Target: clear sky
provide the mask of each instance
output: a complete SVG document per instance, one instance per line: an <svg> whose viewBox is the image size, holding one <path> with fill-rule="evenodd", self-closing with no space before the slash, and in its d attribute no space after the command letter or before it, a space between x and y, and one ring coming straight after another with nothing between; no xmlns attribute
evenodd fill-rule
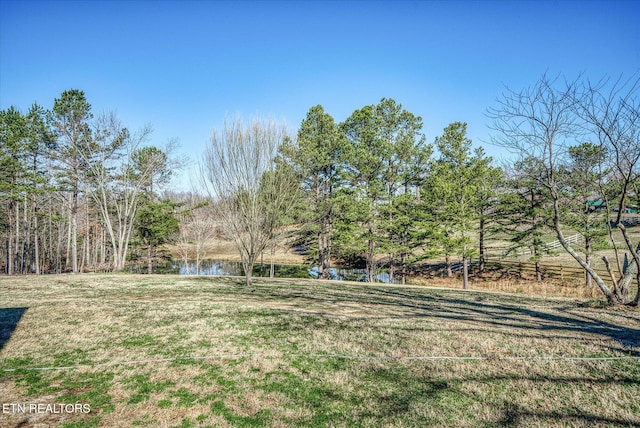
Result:
<svg viewBox="0 0 640 428"><path fill-rule="evenodd" d="M80 0L68 1L0 0L0 109L14 105L25 113L34 100L48 109L65 89L83 89L95 112L114 110L127 127L135 129L149 123L154 130L151 143L161 144L175 137L194 165L203 152L211 131L222 124L226 116L239 113L246 117L257 114L285 121L294 133L310 107L320 103L339 123L363 105L376 103L383 97L392 98L423 119L425 135L430 143L452 121L467 121L469 137L498 159L501 149L488 145L488 119L483 115L507 85L517 90L534 83L545 71L553 75L561 73L571 78L582 72L591 77L630 75L640 70L640 1L418 1L294 1L222 1Z"/></svg>

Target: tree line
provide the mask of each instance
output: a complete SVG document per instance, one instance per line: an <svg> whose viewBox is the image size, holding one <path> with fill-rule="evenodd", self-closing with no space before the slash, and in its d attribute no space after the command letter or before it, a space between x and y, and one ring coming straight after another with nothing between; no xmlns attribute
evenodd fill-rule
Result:
<svg viewBox="0 0 640 428"><path fill-rule="evenodd" d="M452 276L452 259L462 260L463 287L468 287L469 261L476 257L480 272L485 268L487 240L498 238L509 242L504 254L526 249L536 266L537 280L543 279L540 259L554 251L545 238L554 234L563 249L584 268L587 287L595 283L610 304L638 304L639 294L631 295L631 282L640 282L638 271L640 242L630 234L622 215L638 209L638 163L640 155L638 92L639 78L592 81L580 77L570 82L561 76L552 79L545 75L531 87L518 91L507 89L487 112L492 121L492 141L513 153L511 162L498 168L481 147L474 149L464 122L453 122L429 145L422 133L422 119L388 97L357 110L340 124L318 104L309 110L295 138L279 138L278 151L256 139L249 143L247 153L232 159L226 151L235 141L225 126L227 141L213 141L204 170L205 183L231 190L230 175L220 165L245 165L250 157L255 181L223 194L218 191L210 193L214 200L225 200L227 236L236 238L240 253L254 247L257 251L243 257L249 270L259 253L270 245L279 230L290 233L317 267L320 278L327 278L332 260L342 265L363 265L372 283L379 267L384 266L392 280L397 274L403 283L410 267L421 261L439 256L444 257L447 275ZM294 182L285 187L295 194L287 200L280 188L266 185L276 174ZM273 211L273 203L254 210L245 206L247 189L251 188L253 205L280 197L280 210ZM254 150L266 150L274 159L262 168L256 163ZM603 279L593 267L594 257L601 257L610 277ZM564 235L569 229L583 238L573 245ZM613 250L613 260L599 253L602 249ZM251 244L251 236L261 241L258 245Z"/></svg>
<svg viewBox="0 0 640 428"><path fill-rule="evenodd" d="M166 221L159 231L150 226L153 222L157 229L159 213L174 211L174 204L158 200L155 189L168 181L173 165L170 156L170 146L163 148L147 145L151 130L147 127L135 132L128 130L112 112L94 116L83 91L72 89L63 92L54 102L50 111L34 103L26 114L13 107L0 111L0 235L4 244L0 250L0 265L6 274L78 272L86 270L122 270L131 256L131 241L147 246L149 252L178 229L177 222Z"/></svg>
<svg viewBox="0 0 640 428"><path fill-rule="evenodd" d="M491 165L492 160L481 148L473 149L471 140L467 136L467 123L456 122L449 125L433 144L427 144L422 131L422 119L404 109L395 100L384 98L377 104L363 107L339 124L320 106L312 107L301 125L297 138L283 145L279 154L282 162L299 181L304 200L297 214L300 225L299 242L307 248L316 260L320 278L327 278L330 261L335 258L344 263L364 262L369 281L373 282L379 264L384 263L392 280L398 274L404 283L410 264L438 255L444 255L450 276L453 256L461 256L466 266L471 256L484 253L484 241L479 249L472 248L473 239L480 229L486 234L486 222L478 223L495 194L490 183L500 180L501 170ZM434 147L438 150L438 156L434 158Z"/></svg>
<svg viewBox="0 0 640 428"><path fill-rule="evenodd" d="M35 104L25 115L12 107L1 112L0 195L1 210L0 231L3 241L1 265L5 273L78 272L88 268L123 269L132 252L152 263L157 247L171 239L181 258L202 257L205 244L221 233L239 249L249 286L254 262L286 238L305 250L321 278L328 278L331 263L363 266L371 283L381 267L401 282L420 261L442 257L447 275L452 276L454 260L462 260L463 287L467 288L470 260L477 259L480 272L485 268L489 239L509 242L504 254L526 248L541 280L540 260L551 251L544 237L554 234L561 246L585 271L585 283L596 285L611 304L638 304L638 294L630 296L631 284L639 282L640 244L624 223L624 212L638 209L639 113L637 98L639 78L591 81L581 76L574 80L543 75L533 86L518 91L507 88L487 113L492 122L492 140L513 154L509 163L499 166L467 137L467 123L454 121L429 143L422 132L423 120L389 97L356 110L340 124L320 105L311 107L294 137L273 120L232 118L213 134L200 165L201 188L193 194L160 198L158 189L167 183L175 164L170 148L148 146L149 129L131 133L110 113L94 118L82 91L64 91L50 112ZM609 275L603 279L592 266L599 256ZM581 234L580 244L569 243L564 235L569 230ZM599 255L602 248L613 249L613 259Z"/></svg>

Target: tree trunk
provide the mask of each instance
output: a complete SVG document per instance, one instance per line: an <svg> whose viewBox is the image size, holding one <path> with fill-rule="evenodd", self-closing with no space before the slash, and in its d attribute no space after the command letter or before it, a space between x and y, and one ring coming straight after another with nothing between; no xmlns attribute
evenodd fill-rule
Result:
<svg viewBox="0 0 640 428"><path fill-rule="evenodd" d="M28 207L27 200L28 199L24 198L23 205L23 228L22 261L21 266L23 274L31 273L33 266L33 257L31 251L30 227L30 223L28 213Z"/></svg>
<svg viewBox="0 0 640 428"><path fill-rule="evenodd" d="M542 280L542 275L541 268L539 260L536 260L535 263L536 281L541 282Z"/></svg>
<svg viewBox="0 0 640 428"><path fill-rule="evenodd" d="M274 263L275 247L276 247L274 242L271 247L270 258L270 278L274 278L275 276L275 267Z"/></svg>
<svg viewBox="0 0 640 428"><path fill-rule="evenodd" d="M147 259L148 259L147 272L150 276L153 272L152 253L152 245L150 242L148 245Z"/></svg>
<svg viewBox="0 0 640 428"><path fill-rule="evenodd" d="M586 256L585 261L586 265L590 267L591 265L591 258L592 260L591 251L591 237L585 237L585 254ZM592 278L589 272L585 271L585 284L587 288L591 288L592 286Z"/></svg>
<svg viewBox="0 0 640 428"><path fill-rule="evenodd" d="M14 230L13 232L14 224L13 218L14 214L14 203L12 199L9 199L8 210L9 216L8 223L9 227L6 246L7 252L7 264L6 271L8 275L13 275L13 264L14 266L13 254L14 250L13 248Z"/></svg>
<svg viewBox="0 0 640 428"><path fill-rule="evenodd" d="M406 281L407 267L407 257L406 253L402 253L401 257L402 271L401 275L402 275L401 281L402 285L405 285Z"/></svg>
<svg viewBox="0 0 640 428"><path fill-rule="evenodd" d="M106 249L107 239L106 232L103 228L101 235L101 255L100 262L101 264L105 264L107 259L107 247Z"/></svg>
<svg viewBox="0 0 640 428"><path fill-rule="evenodd" d="M463 257L463 289L467 290L469 287L469 266L468 259L465 255L465 257Z"/></svg>
<svg viewBox="0 0 640 428"><path fill-rule="evenodd" d="M325 246L324 265L325 279L329 279L331 263L332 236L333 230L333 223L330 219L328 222L327 229L325 235ZM329 216L333 215L332 214L330 209Z"/></svg>
<svg viewBox="0 0 640 428"><path fill-rule="evenodd" d="M49 203L48 210L48 247L49 271L54 270L55 262L54 244L53 231L53 227L52 210L51 203Z"/></svg>
<svg viewBox="0 0 640 428"><path fill-rule="evenodd" d="M68 216L68 223L66 226L66 237L67 239L66 246L64 249L65 253L65 257L64 266L65 272L69 268L71 261L71 229L72 231L71 222L72 224L71 215L71 204L69 201Z"/></svg>
<svg viewBox="0 0 640 428"><path fill-rule="evenodd" d="M78 273L78 257L77 240L78 226L77 222L78 204L78 195L77 191L74 191L72 206L72 219L71 238L71 251L72 273Z"/></svg>
<svg viewBox="0 0 640 428"><path fill-rule="evenodd" d="M65 270L66 269L68 257L68 247L67 245L65 257L64 264L63 266L63 241L65 232L59 224L56 242L55 253L55 261L57 273L61 273L64 265ZM66 230L67 236L70 229L67 224Z"/></svg>
<svg viewBox="0 0 640 428"><path fill-rule="evenodd" d="M245 275L245 285L247 289L252 287L252 274L254 263L254 261L243 261L243 267Z"/></svg>
<svg viewBox="0 0 640 428"><path fill-rule="evenodd" d="M367 258L366 262L367 266L368 282L373 283L375 279L375 244L374 240L370 238L368 241L368 245ZM371 225L369 228L370 235L371 237L373 232Z"/></svg>
<svg viewBox="0 0 640 428"><path fill-rule="evenodd" d="M80 249L79 266L79 270L80 272L84 272L85 264L85 260L86 254L88 250L87 245L87 239L86 235L84 235L82 245Z"/></svg>
<svg viewBox="0 0 640 428"><path fill-rule="evenodd" d="M388 220L389 224L389 227L392 231L394 218L393 215L393 193L392 184L387 183L389 203L390 204L389 211L389 216ZM389 283L393 285L394 279L395 255L393 252L389 252ZM393 234L390 230L389 235L389 242L393 243Z"/></svg>
<svg viewBox="0 0 640 428"><path fill-rule="evenodd" d="M85 182L85 225L86 233L85 231L86 248L86 252L84 255L84 260L83 265L88 269L91 265L91 244L92 242L90 234L90 209L89 204L88 189L86 188L87 184Z"/></svg>
<svg viewBox="0 0 640 428"><path fill-rule="evenodd" d="M15 231L14 254L14 262L15 264L14 269L14 273L21 273L22 269L19 251L20 253L20 204L16 202L15 207L15 226L14 233Z"/></svg>
<svg viewBox="0 0 640 428"><path fill-rule="evenodd" d="M40 260L39 237L38 222L38 216L34 214L34 232L33 241L34 249L34 253L35 275L41 275Z"/></svg>
<svg viewBox="0 0 640 428"><path fill-rule="evenodd" d="M485 267L485 220L482 215L480 219L479 234L479 272L483 274Z"/></svg>
<svg viewBox="0 0 640 428"><path fill-rule="evenodd" d="M449 254L446 254L445 257L446 271L447 277L451 278L453 275L452 266L450 256Z"/></svg>
<svg viewBox="0 0 640 428"><path fill-rule="evenodd" d="M327 273L325 269L325 242L325 237L323 233L323 225L321 225L318 231L317 237L318 247L318 279L327 279Z"/></svg>

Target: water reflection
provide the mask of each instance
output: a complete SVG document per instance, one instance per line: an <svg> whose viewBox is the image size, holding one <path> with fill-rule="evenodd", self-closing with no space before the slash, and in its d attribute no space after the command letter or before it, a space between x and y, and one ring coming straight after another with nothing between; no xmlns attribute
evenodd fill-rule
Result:
<svg viewBox="0 0 640 428"><path fill-rule="evenodd" d="M154 267L154 273L170 273L184 275L225 275L244 276L243 268L241 262L235 262L214 260L201 261L198 271L194 261L175 263L168 265ZM318 268L299 265L275 265L274 266L274 277L289 278L318 278ZM334 267L329 269L329 279L336 280L345 280L366 282L367 278L367 271L364 269L358 269ZM269 277L270 273L270 264L257 264L254 266L253 275L260 277ZM376 281L383 283L389 283L389 273L381 271L375 275ZM139 271L146 272L146 266ZM394 278L394 282L399 282L399 278Z"/></svg>
<svg viewBox="0 0 640 428"><path fill-rule="evenodd" d="M344 268L328 268L328 279L335 280L342 280L366 282L367 280L367 273L366 269ZM376 282L389 283L390 275L386 272L380 272L373 276ZM311 278L318 278L319 275L317 267L312 267L308 271Z"/></svg>
<svg viewBox="0 0 640 428"><path fill-rule="evenodd" d="M176 265L177 273L183 275L227 275L244 276L244 271L241 262L236 262L213 260L209 260L200 262L199 272L196 268L195 262L189 261L186 266L184 262ZM274 273L275 277L301 278L310 278L309 270L306 266L296 265L274 265ZM266 277L270 276L270 264L254 264L253 276Z"/></svg>

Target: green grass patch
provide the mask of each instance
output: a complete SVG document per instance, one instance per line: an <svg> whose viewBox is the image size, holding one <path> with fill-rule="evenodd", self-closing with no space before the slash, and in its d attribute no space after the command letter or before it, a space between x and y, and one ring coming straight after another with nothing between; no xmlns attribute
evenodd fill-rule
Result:
<svg viewBox="0 0 640 428"><path fill-rule="evenodd" d="M215 415L223 416L225 420L235 426L242 427L263 427L268 426L270 411L266 410L261 411L252 416L243 416L234 414L222 401L216 401L211 406L211 413Z"/></svg>
<svg viewBox="0 0 640 428"><path fill-rule="evenodd" d="M127 402L127 404L134 405L149 400L151 394L155 392L160 392L164 391L169 387L173 385L173 382L169 381L152 381L149 374L136 374L129 378L123 380L123 383L127 389L133 390L134 392Z"/></svg>

